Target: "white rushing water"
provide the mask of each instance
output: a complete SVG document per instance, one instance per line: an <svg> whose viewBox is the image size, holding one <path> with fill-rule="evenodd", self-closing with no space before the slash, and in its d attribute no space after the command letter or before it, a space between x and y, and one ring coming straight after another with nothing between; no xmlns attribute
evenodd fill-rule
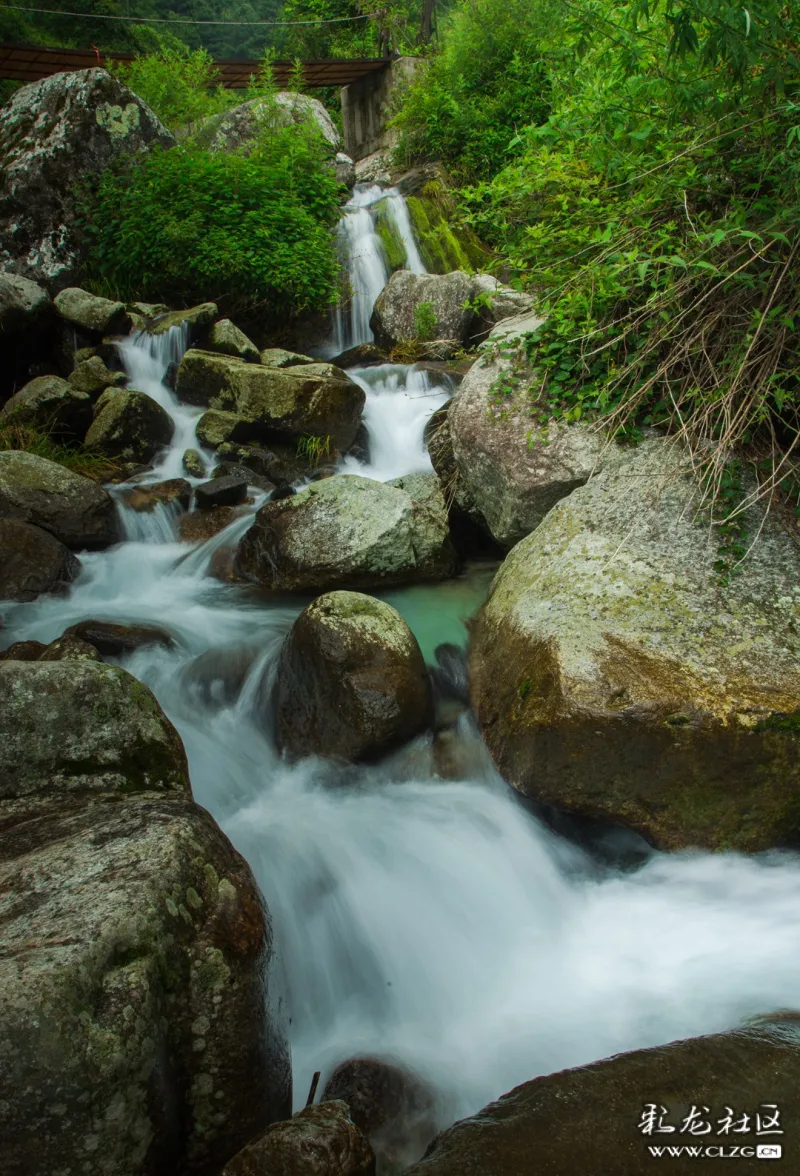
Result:
<svg viewBox="0 0 800 1176"><path fill-rule="evenodd" d="M68 595L5 607L4 645L22 637L50 641L77 620L147 621L169 629L177 646L143 648L123 664L152 687L186 744L195 797L210 810L252 866L271 911L290 1013L296 1096L302 1105L311 1075L362 1051L404 1061L437 1086L441 1124L470 1113L524 1079L621 1051L733 1026L754 1015L798 1006L800 859L787 853L748 858L733 854L653 854L638 870L626 872L604 866L548 830L521 805L495 773L467 718L459 731L469 768L458 781L436 778L427 738L376 766L346 770L312 759L290 767L277 756L269 734L267 687L282 640L304 602L272 604L206 575L213 551L237 540L249 524L247 518L195 550L171 541L171 529L82 558L83 570ZM361 370L357 377L367 390L372 476L387 477L427 467L421 429L447 390L432 391L417 368ZM160 382L175 338L155 344L139 336L122 349L133 383L163 403L176 420L176 439L152 474L152 481L178 472L180 454L193 435L196 411L180 405ZM424 589L432 595L426 638L449 631L458 584ZM407 595L395 590L391 600L402 609Z"/></svg>

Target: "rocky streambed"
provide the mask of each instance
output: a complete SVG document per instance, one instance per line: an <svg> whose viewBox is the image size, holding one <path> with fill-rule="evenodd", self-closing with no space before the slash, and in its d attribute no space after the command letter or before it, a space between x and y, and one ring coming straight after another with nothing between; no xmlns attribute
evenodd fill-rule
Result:
<svg viewBox="0 0 800 1176"><path fill-rule="evenodd" d="M800 837L797 779L797 548L792 529L752 504L747 527L761 538L741 576L720 576L720 549L683 456L659 435L624 450L585 425L531 427L532 374L520 358L519 339L536 321L532 306L484 275L425 273L397 192L359 186L343 216L344 260L363 285L315 356L256 344L211 303L185 311L116 303L68 286L53 299L27 279L0 275L0 311L24 340L57 337L63 366L19 385L0 413L0 425L56 426L68 447L87 444L117 471L105 486L36 453L0 451L0 646L0 1009L0 1085L7 1172L352 1176L405 1171L451 1176L644 1172L650 1162L639 1123L645 1105L665 1106L677 1124L692 1106L768 1117L770 1106L796 1122ZM472 366L431 359L392 365L385 350L405 343L418 306L433 308L437 356L489 339ZM497 397L498 378L514 370L517 396ZM404 251L393 276L386 218ZM316 1103L303 1109L317 1071Z"/></svg>

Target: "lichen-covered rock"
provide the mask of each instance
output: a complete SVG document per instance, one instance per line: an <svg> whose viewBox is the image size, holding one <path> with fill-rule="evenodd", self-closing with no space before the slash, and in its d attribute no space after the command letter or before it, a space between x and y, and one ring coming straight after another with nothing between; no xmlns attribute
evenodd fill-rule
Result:
<svg viewBox="0 0 800 1176"><path fill-rule="evenodd" d="M0 516L34 524L53 534L68 547L94 549L106 547L118 540L118 523L113 500L105 489L96 483L67 469L55 462L21 451L2 451L0 455Z"/></svg>
<svg viewBox="0 0 800 1176"><path fill-rule="evenodd" d="M373 759L411 738L423 729L432 716L430 687L422 653L411 630L395 608L370 596L348 591L334 591L318 597L295 622L281 649L273 697L278 745L293 756L317 754L350 762Z"/></svg>
<svg viewBox="0 0 800 1176"><path fill-rule="evenodd" d="M99 653L93 646L77 637L67 634L48 644L37 660L41 662L49 662L67 660L78 660L96 662L102 661Z"/></svg>
<svg viewBox="0 0 800 1176"><path fill-rule="evenodd" d="M284 591L322 590L337 588L365 588L443 578L453 573L456 563L442 510L415 499L402 489L354 475L339 475L317 482L293 496L264 504L240 544L236 561L239 572L273 589Z"/></svg>
<svg viewBox="0 0 800 1176"><path fill-rule="evenodd" d="M70 385L77 390L85 393L96 400L109 388L118 388L124 386L127 382L127 378L124 372L110 370L106 365L100 355L94 355L77 363L75 367L68 377Z"/></svg>
<svg viewBox="0 0 800 1176"><path fill-rule="evenodd" d="M369 1143L350 1118L347 1106L343 1101L327 1101L306 1108L287 1121L273 1124L262 1137L253 1141L229 1161L221 1176L335 1176L375 1176L375 1157Z"/></svg>
<svg viewBox="0 0 800 1176"><path fill-rule="evenodd" d="M289 371L248 363L237 358L192 348L185 353L177 373L176 392L180 399L192 404L204 405L234 413L253 427L253 432L266 439L271 435L293 439L306 435L329 438L333 447L342 450L348 448L356 434L365 400L364 391L343 373L332 375L316 373L305 375L302 367Z"/></svg>
<svg viewBox="0 0 800 1176"><path fill-rule="evenodd" d="M246 361L256 363L260 363L260 354L258 349L244 333L229 319L223 319L215 323L211 329L207 344L208 350L215 351L240 358Z"/></svg>
<svg viewBox="0 0 800 1176"><path fill-rule="evenodd" d="M391 277L376 301L370 322L377 345L390 349L403 341L452 340L463 346L471 345L484 338L499 318L531 309L532 299L500 284L488 275L456 271L444 274L418 274L400 268Z"/></svg>
<svg viewBox="0 0 800 1176"><path fill-rule="evenodd" d="M652 1145L682 1145L690 1137L680 1133L681 1124L700 1108L709 1107L714 1131L727 1106L748 1112L751 1134L737 1135L736 1145L755 1148L755 1143L776 1143L789 1136L755 1137L755 1112L766 1118L773 1113L762 1108L763 1103L778 1104L781 1127L799 1115L800 1044L796 1022L776 1020L761 1026L697 1038L628 1053L527 1082L440 1134L425 1156L406 1176L531 1176L538 1173L556 1176L586 1176L591 1173L619 1176L641 1176L660 1166L649 1150ZM665 1160L664 1168L683 1176L716 1167L714 1154L703 1160L686 1153ZM674 1133L645 1135L640 1128L647 1103L666 1110L663 1121ZM692 1144L732 1147L732 1136L718 1133L692 1137ZM748 1158L738 1155L743 1170L748 1170ZM749 1167L761 1169L761 1161L753 1157Z"/></svg>
<svg viewBox="0 0 800 1176"><path fill-rule="evenodd" d="M52 535L38 527L12 519L0 518L0 600L29 601L44 593L64 590L80 571L80 563L67 547Z"/></svg>
<svg viewBox="0 0 800 1176"><path fill-rule="evenodd" d="M90 293L78 287L70 287L62 290L55 298L54 305L59 315L68 322L88 332L110 335L121 333L129 328L130 324L124 304L119 301L113 301Z"/></svg>
<svg viewBox="0 0 800 1176"><path fill-rule="evenodd" d="M326 109L318 99L297 92L280 91L271 99L252 99L220 114L210 116L194 128L194 134L201 145L212 152L251 151L259 136L277 128L307 123L315 126L324 140L335 152L341 147L341 138Z"/></svg>
<svg viewBox="0 0 800 1176"><path fill-rule="evenodd" d="M276 368L283 368L314 364L316 360L292 351L281 348L268 348L261 351L260 356L260 361L264 366Z"/></svg>
<svg viewBox="0 0 800 1176"><path fill-rule="evenodd" d="M77 225L77 190L81 182L106 170L120 155L140 151L154 144L171 146L175 140L140 97L101 68L61 73L19 89L0 111L0 265L49 288L61 289L70 285L80 266L85 235Z"/></svg>
<svg viewBox="0 0 800 1176"><path fill-rule="evenodd" d="M360 1056L351 1058L337 1066L325 1085L321 1102L339 1099L347 1104L353 1121L369 1141L381 1166L392 1170L405 1170L407 1164L419 1158L436 1133L436 1096L432 1088L414 1072L401 1065L382 1058Z"/></svg>
<svg viewBox="0 0 800 1176"><path fill-rule="evenodd" d="M507 550L535 529L555 503L586 482L617 449L599 431L584 423L568 424L551 420L541 423L534 414L535 404L531 397L536 375L516 358L516 352L491 349L470 368L447 409L447 428L457 473L457 489L464 507L471 507L472 516L480 518L495 541ZM509 343L519 343L516 336Z"/></svg>
<svg viewBox="0 0 800 1176"><path fill-rule="evenodd" d="M251 422L234 412L223 411L216 409L208 409L197 422L196 433L198 441L209 448L215 449L228 442L244 442L252 439L258 431Z"/></svg>
<svg viewBox="0 0 800 1176"><path fill-rule="evenodd" d="M86 447L98 449L111 456L124 458L131 461L146 462L153 458L160 448L170 443L174 432L174 423L164 408L146 394L133 390L120 390L109 399L96 416L86 435L85 441Z"/></svg>
<svg viewBox="0 0 800 1176"><path fill-rule="evenodd" d="M627 825L668 850L692 845L753 851L800 841L800 552L775 515L764 521L758 507L743 515L749 534L759 537L740 572L723 582L718 568L721 537L699 511L699 493L687 459L665 440L650 440L614 461L588 483L557 504L537 529L509 553L474 627L471 668L473 698L486 742L503 774L523 792L555 807Z"/></svg>
<svg viewBox="0 0 800 1176"><path fill-rule="evenodd" d="M85 392L76 390L69 382L55 375L47 375L33 379L7 401L0 412L0 422L17 422L33 426L51 434L77 439L83 438L91 421L91 399Z"/></svg>
<svg viewBox="0 0 800 1176"><path fill-rule="evenodd" d="M46 290L33 281L13 274L0 272L0 339L27 333L41 324L42 320L53 310L50 297Z"/></svg>
<svg viewBox="0 0 800 1176"><path fill-rule="evenodd" d="M177 327L185 329L191 340L196 339L204 330L212 325L218 316L218 306L212 302L206 302L184 310L171 311L158 317L155 321L148 324L148 332L155 335L162 335Z"/></svg>
<svg viewBox="0 0 800 1176"><path fill-rule="evenodd" d="M201 454L197 449L192 448L185 451L182 458L182 467L185 473L190 477L197 478L201 478L205 477L206 470L205 463Z"/></svg>

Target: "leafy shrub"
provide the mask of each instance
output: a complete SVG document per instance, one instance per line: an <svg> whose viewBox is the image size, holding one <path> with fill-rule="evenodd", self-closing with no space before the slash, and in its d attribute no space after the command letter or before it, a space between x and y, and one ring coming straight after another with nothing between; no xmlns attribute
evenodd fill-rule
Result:
<svg viewBox="0 0 800 1176"><path fill-rule="evenodd" d="M118 65L114 71L131 89L149 105L167 127L176 130L229 108L238 101L236 96L222 87L211 56L204 50L191 51L164 47L158 52L135 57L132 62Z"/></svg>
<svg viewBox="0 0 800 1176"><path fill-rule="evenodd" d="M418 304L414 311L414 327L416 340L424 342L434 339L437 325L437 321L433 303L429 301L423 301Z"/></svg>
<svg viewBox="0 0 800 1176"><path fill-rule="evenodd" d="M131 158L102 176L96 192L86 195L84 224L91 244L86 279L115 289L119 296L186 304L214 298L229 311L257 307L284 316L307 310L321 310L336 299L338 271L333 232L339 213L339 187L329 163L330 150L311 125L285 127L267 126L250 153L211 153L188 141L185 145Z"/></svg>

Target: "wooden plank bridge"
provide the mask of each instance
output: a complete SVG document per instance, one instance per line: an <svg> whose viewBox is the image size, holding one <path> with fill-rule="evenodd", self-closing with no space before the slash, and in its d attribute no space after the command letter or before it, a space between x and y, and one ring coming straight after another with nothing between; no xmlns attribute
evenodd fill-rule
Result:
<svg viewBox="0 0 800 1176"><path fill-rule="evenodd" d="M37 81L57 73L84 69L112 62L132 61L134 54L119 52L103 52L93 49L69 49L0 44L0 77L25 83ZM311 88L347 86L368 76L379 73L392 63L389 57L360 59L326 59L303 61L305 84ZM233 89L246 89L251 76L257 74L260 64L257 60L235 59L215 59L223 86ZM271 62L276 83L279 88L286 87L295 68L295 62L278 60Z"/></svg>

